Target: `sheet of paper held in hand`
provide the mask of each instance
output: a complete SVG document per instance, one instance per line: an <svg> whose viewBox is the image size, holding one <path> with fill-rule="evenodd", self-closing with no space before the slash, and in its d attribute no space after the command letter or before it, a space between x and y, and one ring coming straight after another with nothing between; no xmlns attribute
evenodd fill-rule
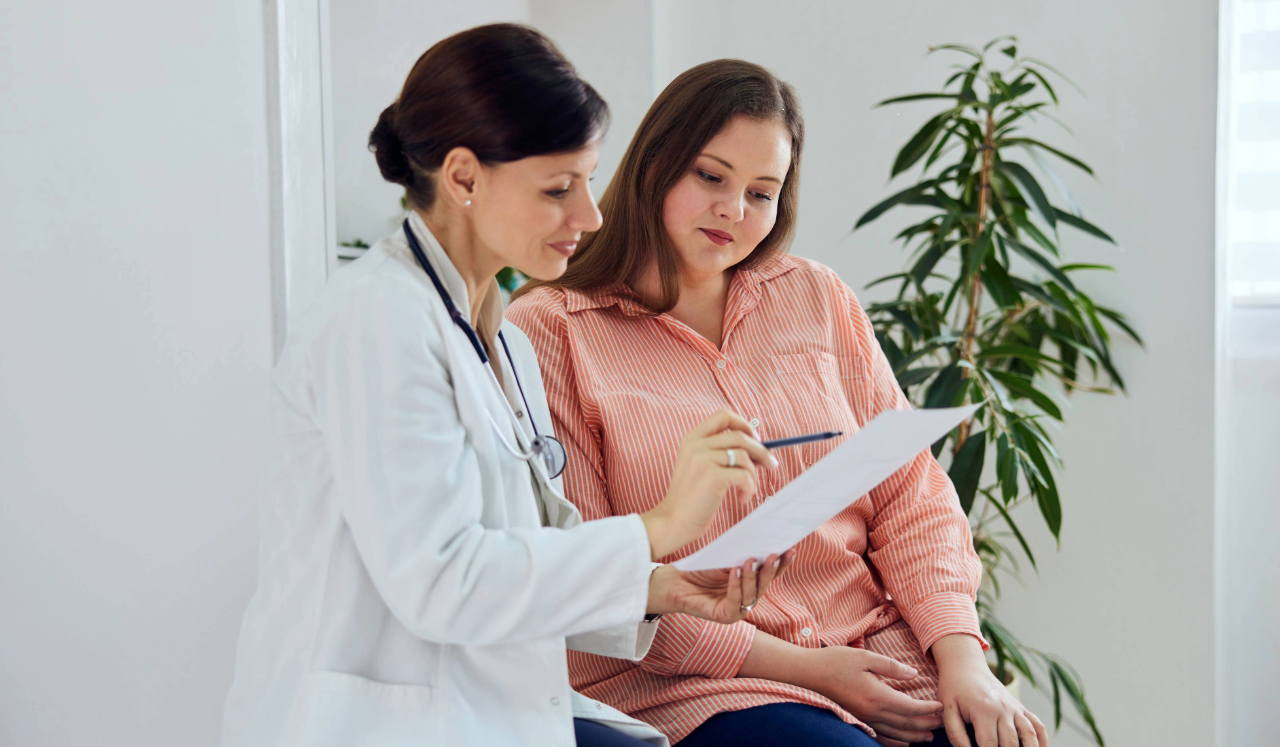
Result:
<svg viewBox="0 0 1280 747"><path fill-rule="evenodd" d="M698 551L673 563L682 571L716 569L740 565L750 558L764 559L770 554L784 552L892 475L975 411L977 405L957 408L883 412L864 428L789 483L750 514Z"/></svg>

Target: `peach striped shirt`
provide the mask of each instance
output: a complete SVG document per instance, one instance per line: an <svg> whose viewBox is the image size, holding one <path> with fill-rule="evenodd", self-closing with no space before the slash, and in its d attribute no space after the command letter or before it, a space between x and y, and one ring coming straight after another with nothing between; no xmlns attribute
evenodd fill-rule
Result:
<svg viewBox="0 0 1280 747"><path fill-rule="evenodd" d="M568 450L565 491L587 520L649 510L663 498L681 437L712 411L726 406L750 420L763 440L828 430L852 434L884 409L909 407L853 293L829 268L805 259L780 254L755 269L736 271L728 294L721 350L671 315L649 316L625 288L593 295L567 290L540 288L512 303L506 315L530 336L539 358L556 432ZM791 569L773 584L746 620L726 626L683 615L665 616L647 658L637 663L570 651L570 673L575 689L654 725L675 743L716 713L778 702L800 702L823 707L871 732L852 715L818 693L775 681L735 677L759 629L802 647L852 645L885 654L918 668L921 677L892 685L917 698L935 697L937 668L923 652L943 635L965 632L981 639L974 602L981 574L968 523L947 475L927 451L866 496L850 496L850 506L801 542ZM668 562L696 550L742 518L844 439L775 451L780 468L761 471L760 489L750 501L731 491L705 537L664 560Z"/></svg>

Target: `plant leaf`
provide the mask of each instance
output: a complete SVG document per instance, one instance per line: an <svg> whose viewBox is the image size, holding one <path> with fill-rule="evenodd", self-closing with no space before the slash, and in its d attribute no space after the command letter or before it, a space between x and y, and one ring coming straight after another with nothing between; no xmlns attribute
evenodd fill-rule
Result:
<svg viewBox="0 0 1280 747"><path fill-rule="evenodd" d="M959 51L970 55L981 61L983 55L975 48L967 45L957 44L944 44L942 45L930 46L928 51L931 54L938 51L948 50Z"/></svg>
<svg viewBox="0 0 1280 747"><path fill-rule="evenodd" d="M961 94L955 93L922 93L890 98L875 104L875 108L898 103L926 100L948 99L962 101L968 106L971 102Z"/></svg>
<svg viewBox="0 0 1280 747"><path fill-rule="evenodd" d="M903 147L898 154L891 172L891 178L907 170L927 154L941 130L955 114L957 110L953 109L937 115L926 122L921 128Z"/></svg>
<svg viewBox="0 0 1280 747"><path fill-rule="evenodd" d="M1054 207L1056 217L1069 225L1115 245L1115 240L1108 234L1099 228L1080 217L1071 214Z"/></svg>
<svg viewBox="0 0 1280 747"><path fill-rule="evenodd" d="M997 141L997 145L1020 145L1026 148L1037 147L1055 155L1091 175L1095 175L1091 168L1081 160L1062 151L1035 139L1022 137L1006 138Z"/></svg>
<svg viewBox="0 0 1280 747"><path fill-rule="evenodd" d="M1036 388L1032 382L1021 375L997 369L985 369L986 373L1001 382L1012 392L1028 399L1048 415L1059 421L1063 420L1061 411L1057 404L1048 395Z"/></svg>
<svg viewBox="0 0 1280 747"><path fill-rule="evenodd" d="M964 379L962 371L955 362L945 366L928 388L925 397L924 407L928 409L953 406L962 387Z"/></svg>
<svg viewBox="0 0 1280 747"><path fill-rule="evenodd" d="M1145 343L1135 330L1129 325L1125 317L1120 313L1111 309L1098 306L1097 312L1107 318L1118 326L1132 339L1145 349Z"/></svg>
<svg viewBox="0 0 1280 747"><path fill-rule="evenodd" d="M906 370L896 376L899 385L904 391L910 387L923 382L935 374L942 367L934 366L929 366Z"/></svg>
<svg viewBox="0 0 1280 747"><path fill-rule="evenodd" d="M1050 261L1037 251L1009 237L1001 237L1001 241L1011 248L1049 273L1060 285L1074 293L1078 291L1067 275Z"/></svg>
<svg viewBox="0 0 1280 747"><path fill-rule="evenodd" d="M1055 105L1059 105L1059 100L1054 89L1043 75L1039 71L1032 67L1026 67L1027 71L1032 75L1036 77L1049 94Z"/></svg>
<svg viewBox="0 0 1280 747"><path fill-rule="evenodd" d="M1026 194L1039 215L1048 225L1056 230L1056 223L1057 217L1047 197L1033 175L1023 166L1015 162L1001 161L995 166L1015 180Z"/></svg>
<svg viewBox="0 0 1280 747"><path fill-rule="evenodd" d="M853 228L855 230L876 219L885 212L900 203L920 196L935 184L935 180L930 179L915 185L895 194L873 207L861 216Z"/></svg>
<svg viewBox="0 0 1280 747"><path fill-rule="evenodd" d="M955 455L948 473L959 497L960 505L965 515L969 514L974 501L983 466L986 448L985 430L969 435Z"/></svg>

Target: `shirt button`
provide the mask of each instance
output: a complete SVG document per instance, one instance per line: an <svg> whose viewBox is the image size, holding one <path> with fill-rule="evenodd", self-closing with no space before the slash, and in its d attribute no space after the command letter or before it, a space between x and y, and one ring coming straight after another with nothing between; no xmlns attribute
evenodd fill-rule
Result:
<svg viewBox="0 0 1280 747"><path fill-rule="evenodd" d="M757 428L760 426L761 422L759 418L751 418L750 423L753 428Z"/></svg>
<svg viewBox="0 0 1280 747"><path fill-rule="evenodd" d="M522 410L516 410L515 412L515 416L519 419L524 417L524 411Z"/></svg>
<svg viewBox="0 0 1280 747"><path fill-rule="evenodd" d="M595 703L597 710L603 710L603 705L600 703Z"/></svg>
<svg viewBox="0 0 1280 747"><path fill-rule="evenodd" d="M812 635L813 631L810 627L804 627L800 632L803 637L808 638Z"/></svg>
<svg viewBox="0 0 1280 747"><path fill-rule="evenodd" d="M726 362L723 360L717 360L715 365L717 369L722 370L726 368Z"/></svg>
<svg viewBox="0 0 1280 747"><path fill-rule="evenodd" d="M551 696L550 701L551 705L556 706L560 705L560 700L558 696Z"/></svg>

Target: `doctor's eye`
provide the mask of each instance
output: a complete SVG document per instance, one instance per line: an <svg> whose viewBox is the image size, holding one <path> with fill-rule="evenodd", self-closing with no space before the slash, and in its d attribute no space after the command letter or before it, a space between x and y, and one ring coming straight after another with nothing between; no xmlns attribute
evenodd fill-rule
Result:
<svg viewBox="0 0 1280 747"><path fill-rule="evenodd" d="M547 190L545 194L554 199L559 200L563 199L568 194L570 190L567 188L563 189Z"/></svg>

